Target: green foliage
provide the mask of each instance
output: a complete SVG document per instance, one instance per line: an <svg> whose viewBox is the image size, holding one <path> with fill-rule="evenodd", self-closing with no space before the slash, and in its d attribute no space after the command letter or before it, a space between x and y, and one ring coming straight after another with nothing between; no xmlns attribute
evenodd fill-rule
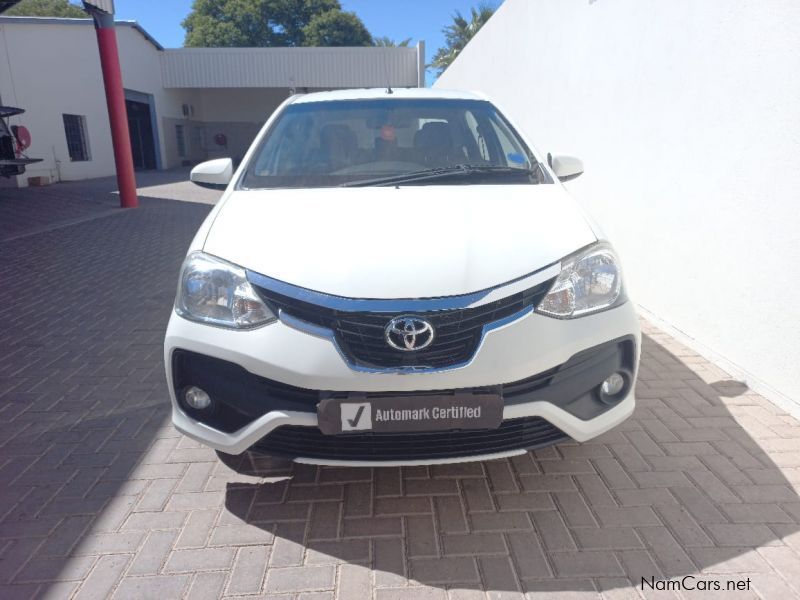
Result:
<svg viewBox="0 0 800 600"><path fill-rule="evenodd" d="M361 20L355 13L338 10L332 10L315 16L304 29L305 38L304 46L372 46L372 37Z"/></svg>
<svg viewBox="0 0 800 600"><path fill-rule="evenodd" d="M88 14L83 11L80 7L65 0L22 0L20 3L5 12L3 16L31 16L54 17L84 18L88 18Z"/></svg>
<svg viewBox="0 0 800 600"><path fill-rule="evenodd" d="M373 45L377 47L409 47L412 38L407 38L399 42L385 36L381 37L373 38Z"/></svg>
<svg viewBox="0 0 800 600"><path fill-rule="evenodd" d="M445 27L441 30L445 35L446 46L438 49L429 66L436 68L439 76L449 67L463 49L493 15L496 9L491 5L484 2L472 8L469 22L458 10L453 16L453 23Z"/></svg>
<svg viewBox="0 0 800 600"><path fill-rule="evenodd" d="M365 40L372 38L356 14L342 12L339 0L194 0L192 11L182 23L186 31L185 47L260 47L326 45L365 45Z"/></svg>

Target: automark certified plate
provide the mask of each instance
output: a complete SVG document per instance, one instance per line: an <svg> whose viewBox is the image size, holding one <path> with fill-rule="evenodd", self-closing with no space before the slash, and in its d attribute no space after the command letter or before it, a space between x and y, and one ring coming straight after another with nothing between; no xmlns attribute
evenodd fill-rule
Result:
<svg viewBox="0 0 800 600"><path fill-rule="evenodd" d="M365 397L351 396L347 398L325 398L318 405L318 421L320 430L326 434L337 434L355 432L378 432L435 431L458 429L490 429L499 427L502 420L504 402L501 395L497 393L475 394L399 396L369 399Z"/></svg>

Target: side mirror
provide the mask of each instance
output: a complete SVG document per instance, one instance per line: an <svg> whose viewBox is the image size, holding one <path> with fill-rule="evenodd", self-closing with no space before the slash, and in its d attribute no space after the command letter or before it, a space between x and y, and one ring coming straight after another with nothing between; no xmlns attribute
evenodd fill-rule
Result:
<svg viewBox="0 0 800 600"><path fill-rule="evenodd" d="M224 190L232 179L233 173L233 161L229 158L222 158L204 162L199 164L192 169L190 176L190 181L202 187L211 189Z"/></svg>
<svg viewBox="0 0 800 600"><path fill-rule="evenodd" d="M584 172L583 162L579 159L573 156L559 155L554 156L548 153L548 163L557 177L562 182L569 181L578 177Z"/></svg>

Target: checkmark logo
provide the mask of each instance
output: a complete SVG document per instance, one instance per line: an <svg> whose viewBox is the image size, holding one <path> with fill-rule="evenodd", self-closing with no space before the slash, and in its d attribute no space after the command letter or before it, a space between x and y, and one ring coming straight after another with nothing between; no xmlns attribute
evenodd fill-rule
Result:
<svg viewBox="0 0 800 600"><path fill-rule="evenodd" d="M342 431L360 431L372 429L371 407L369 403L343 403L340 405L341 411L341 421Z"/></svg>
<svg viewBox="0 0 800 600"><path fill-rule="evenodd" d="M352 419L348 419L348 423L349 423L351 427L355 428L357 425L364 411L364 407L363 405L358 408L358 409L354 418Z"/></svg>

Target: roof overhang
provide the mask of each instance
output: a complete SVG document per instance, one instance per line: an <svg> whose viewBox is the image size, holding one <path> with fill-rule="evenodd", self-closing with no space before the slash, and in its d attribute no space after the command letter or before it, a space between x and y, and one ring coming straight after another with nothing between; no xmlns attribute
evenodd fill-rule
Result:
<svg viewBox="0 0 800 600"><path fill-rule="evenodd" d="M23 16L0 16L0 25L5 24L23 24L46 25L88 26L94 26L94 22L90 17L83 18L45 17ZM163 46L144 29L137 21L129 20L118 20L114 22L116 26L129 27L137 31L154 46L159 50L164 50Z"/></svg>
<svg viewBox="0 0 800 600"><path fill-rule="evenodd" d="M162 55L162 81L165 88L307 88L322 89L339 88L404 87L418 87L422 47L284 47L278 48L200 48L166 49Z"/></svg>

